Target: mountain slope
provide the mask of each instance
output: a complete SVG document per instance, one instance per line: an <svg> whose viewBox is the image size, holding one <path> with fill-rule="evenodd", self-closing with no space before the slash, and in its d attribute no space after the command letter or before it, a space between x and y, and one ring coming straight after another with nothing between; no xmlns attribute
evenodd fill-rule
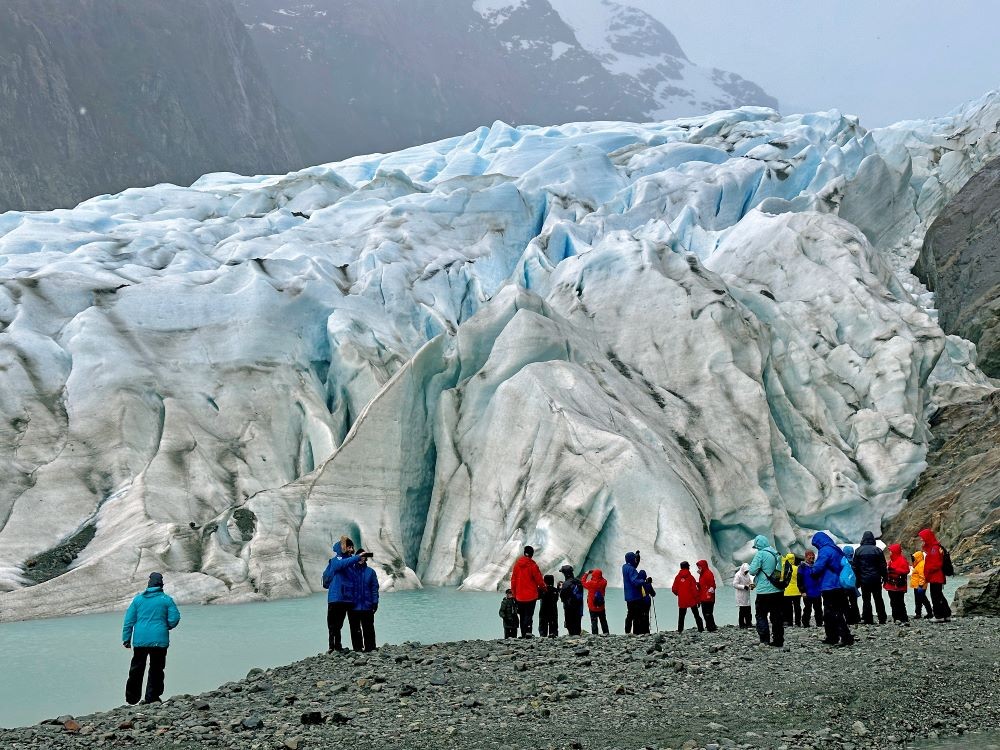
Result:
<svg viewBox="0 0 1000 750"><path fill-rule="evenodd" d="M204 0L177 0L166 4L157 0L81 0L69 3L52 0L11 0L0 5L0 87L5 103L0 109L0 210L67 207L96 194L161 182L187 184L211 169L253 172L284 171L300 163L296 145L278 111L252 43L229 4Z"/></svg>
<svg viewBox="0 0 1000 750"><path fill-rule="evenodd" d="M602 28L575 32L573 25L587 10L581 6L572 12L543 0L313 0L309 2L279 2L275 0L236 0L237 8L264 60L276 94L287 109L296 113L308 134L307 157L313 164L366 152L388 151L449 136L498 120L516 124L612 119L653 120L749 104L778 105L758 87L731 74L699 68L688 61L673 36L662 25L640 11L610 2L600 2Z"/></svg>

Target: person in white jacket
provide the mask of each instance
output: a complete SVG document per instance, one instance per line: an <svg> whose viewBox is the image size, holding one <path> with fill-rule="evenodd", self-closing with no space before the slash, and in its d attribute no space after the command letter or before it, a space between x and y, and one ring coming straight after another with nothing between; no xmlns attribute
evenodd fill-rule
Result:
<svg viewBox="0 0 1000 750"><path fill-rule="evenodd" d="M734 575L733 584L735 590L736 602L739 608L739 629L748 629L753 627L751 605L751 591L754 587L753 579L749 573L749 564L744 562Z"/></svg>

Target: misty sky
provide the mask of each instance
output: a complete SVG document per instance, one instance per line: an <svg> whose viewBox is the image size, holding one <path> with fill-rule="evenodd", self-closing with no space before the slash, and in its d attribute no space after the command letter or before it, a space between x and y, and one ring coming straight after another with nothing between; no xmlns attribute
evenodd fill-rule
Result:
<svg viewBox="0 0 1000 750"><path fill-rule="evenodd" d="M754 81L779 100L783 113L835 109L861 116L862 125L872 128L900 120L944 115L959 104L1000 87L1000 3L993 0L843 0L833 3L793 0L623 0L656 16L674 33L690 59L696 63L734 71Z"/></svg>

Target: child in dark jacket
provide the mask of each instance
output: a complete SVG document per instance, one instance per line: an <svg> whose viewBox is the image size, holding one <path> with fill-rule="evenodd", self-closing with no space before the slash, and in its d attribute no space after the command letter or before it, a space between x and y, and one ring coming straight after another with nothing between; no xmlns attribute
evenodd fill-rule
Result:
<svg viewBox="0 0 1000 750"><path fill-rule="evenodd" d="M543 577L545 588L540 598L539 623L539 633L541 637L556 637L558 633L558 615L559 591L554 584L554 576L550 574Z"/></svg>
<svg viewBox="0 0 1000 750"><path fill-rule="evenodd" d="M507 589L504 598L501 603L498 615L502 618L504 630L504 638L516 638L519 624L519 618L517 604L511 589Z"/></svg>

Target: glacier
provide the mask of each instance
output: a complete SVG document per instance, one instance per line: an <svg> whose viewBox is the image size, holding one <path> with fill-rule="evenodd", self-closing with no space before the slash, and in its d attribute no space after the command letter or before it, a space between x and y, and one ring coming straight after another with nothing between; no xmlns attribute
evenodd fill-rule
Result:
<svg viewBox="0 0 1000 750"><path fill-rule="evenodd" d="M372 551L385 589L447 584L493 591L527 542L546 570L564 563L618 571L623 551L640 548L651 574L663 576L683 559L709 559L723 569L743 559L756 532L774 537L781 548L800 549L817 528L851 540L896 513L926 463L929 410L995 388L976 367L974 346L939 329L932 296L910 272L929 222L973 173L1000 152L1000 93L991 93L945 117L869 131L838 111L791 116L753 107L658 123L605 122L513 128L501 123L437 143L271 176L207 175L188 187L162 185L93 198L68 211L0 214L0 585L0 621L123 607L151 569L164 571L179 601L234 602L316 592L332 540L347 532Z"/></svg>

